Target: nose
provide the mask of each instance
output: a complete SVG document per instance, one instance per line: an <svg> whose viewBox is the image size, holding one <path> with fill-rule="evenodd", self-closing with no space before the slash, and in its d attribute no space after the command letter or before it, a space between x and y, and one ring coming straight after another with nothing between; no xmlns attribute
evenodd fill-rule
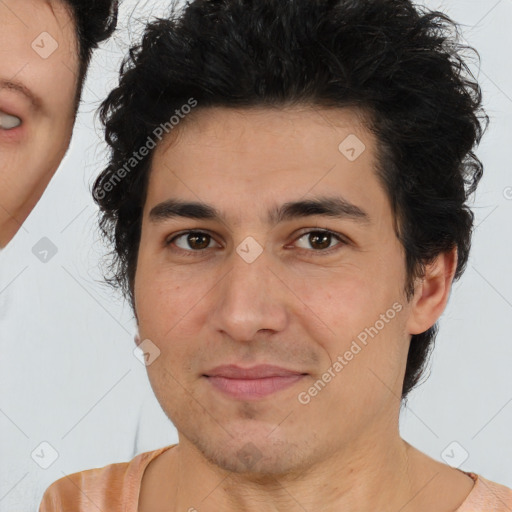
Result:
<svg viewBox="0 0 512 512"><path fill-rule="evenodd" d="M216 329L225 333L233 339L244 342L253 340L258 332L274 333L284 330L287 326L289 310L288 304L293 296L276 274L279 270L270 268L268 259L264 251L255 261L249 263L234 251L227 266L227 274L215 289L217 294L215 298L216 307L212 313L211 320Z"/></svg>

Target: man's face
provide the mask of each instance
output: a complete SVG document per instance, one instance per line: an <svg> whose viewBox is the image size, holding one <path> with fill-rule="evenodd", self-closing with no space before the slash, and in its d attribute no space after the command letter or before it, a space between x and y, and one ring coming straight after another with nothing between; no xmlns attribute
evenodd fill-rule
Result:
<svg viewBox="0 0 512 512"><path fill-rule="evenodd" d="M69 145L74 121L79 63L75 24L64 2L53 0L49 2L42 0L1 0L0 5L0 247L4 247L14 235L35 205L58 167ZM34 105L29 96L22 91L22 86L32 95L40 100L39 106Z"/></svg>
<svg viewBox="0 0 512 512"><path fill-rule="evenodd" d="M231 471L246 471L249 456L260 471L276 474L319 461L362 440L380 442L388 429L397 427L403 378L410 336L406 324L411 311L404 297L405 255L395 234L389 201L374 171L375 140L350 110L233 110L217 108L196 111L179 127L178 138L155 149L143 217L134 292L140 337L153 360L147 367L151 385L162 407L182 436L191 441L208 460ZM251 383L208 377L216 366L230 364L246 368L261 364L275 365L307 375L255 384L254 391L273 384L284 387L258 398L247 390ZM269 225L267 215L285 203L324 198L342 198L358 207L367 217L348 215L339 218L322 215L291 217ZM160 205L169 199L210 204L222 214L223 221L196 219L170 215L170 208ZM234 395L218 388L224 384L247 393ZM187 231L199 231L205 234L187 237ZM340 237L321 235L327 229Z"/></svg>

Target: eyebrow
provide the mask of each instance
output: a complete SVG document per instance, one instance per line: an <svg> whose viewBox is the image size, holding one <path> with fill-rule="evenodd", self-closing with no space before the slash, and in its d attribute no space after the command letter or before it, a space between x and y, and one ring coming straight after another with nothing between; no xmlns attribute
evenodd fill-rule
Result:
<svg viewBox="0 0 512 512"><path fill-rule="evenodd" d="M272 226L282 222L312 216L325 216L338 219L347 219L366 224L372 222L369 214L361 208L351 203L342 197L319 197L301 201L289 202L273 207L267 214L267 223ZM149 213L150 222L157 223L174 218L182 218L208 220L224 222L226 218L224 214L211 205L201 202L190 202L171 198L154 206Z"/></svg>
<svg viewBox="0 0 512 512"><path fill-rule="evenodd" d="M10 79L9 80L0 78L0 90L4 89L8 89L23 94L30 102L34 110L41 112L43 109L43 103L41 99L36 95L27 87L21 82L16 80Z"/></svg>

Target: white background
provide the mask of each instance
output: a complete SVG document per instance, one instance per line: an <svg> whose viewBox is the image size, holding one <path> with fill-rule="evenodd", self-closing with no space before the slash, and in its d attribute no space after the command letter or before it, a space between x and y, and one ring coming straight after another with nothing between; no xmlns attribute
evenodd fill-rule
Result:
<svg viewBox="0 0 512 512"><path fill-rule="evenodd" d="M100 261L106 250L98 237L96 209L89 193L93 180L104 166L106 153L99 122L93 114L108 91L116 85L118 68L129 41L138 41L144 23L153 15L165 12L164 5L124 0L117 35L96 52L84 92L84 96L71 147L48 190L13 242L0 255L0 461L0 511L36 510L43 493L49 484L68 473L130 460L139 453L177 442L177 432L161 409L150 388L145 368L133 355L135 328L130 308L102 282ZM491 124L477 153L486 167L473 207L477 226L467 272L455 286L441 321L429 379L410 395L409 404L401 416L401 434L406 440L438 461L449 444L456 440L470 455L460 467L512 488L512 376L510 370L512 359L512 307L511 238L512 200L506 200L505 190L512 185L512 61L509 54L512 47L512 0L485 2L478 0L456 0L441 2L426 1L424 5L444 11L462 26L463 37L481 53L481 68L471 65L482 87ZM30 455L43 442L49 442L60 456L47 470L40 468ZM48 263L41 263L31 250L43 237L49 238L59 251Z"/></svg>

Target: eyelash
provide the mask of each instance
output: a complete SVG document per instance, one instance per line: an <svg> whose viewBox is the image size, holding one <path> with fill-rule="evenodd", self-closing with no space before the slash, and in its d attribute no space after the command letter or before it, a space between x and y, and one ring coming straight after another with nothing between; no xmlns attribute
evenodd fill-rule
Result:
<svg viewBox="0 0 512 512"><path fill-rule="evenodd" d="M321 256L330 254L338 250L349 243L343 236L333 231L322 229L315 229L302 233L299 237L294 240L297 241L307 235L314 233L327 234L338 240L340 243L328 249L322 250L312 250L302 249L308 253L316 253ZM191 230L182 232L165 241L165 246L168 247L177 239L190 234L205 235L213 239L212 235L207 232L196 230ZM209 249L213 249L214 248L209 248L197 250L187 250L179 248L172 248L171 251L181 253L187 256L199 256Z"/></svg>

